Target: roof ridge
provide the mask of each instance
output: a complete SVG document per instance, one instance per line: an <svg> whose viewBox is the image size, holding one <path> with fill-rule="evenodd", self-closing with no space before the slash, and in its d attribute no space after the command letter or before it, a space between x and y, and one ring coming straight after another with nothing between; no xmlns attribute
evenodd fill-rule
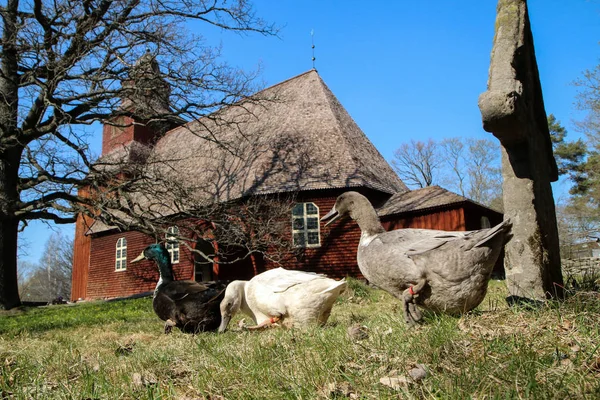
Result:
<svg viewBox="0 0 600 400"><path fill-rule="evenodd" d="M245 97L245 99L250 98L259 94L265 91L270 90L276 87L284 84L308 74L312 72L315 72L320 79L320 76L317 71L317 70L313 68L309 70L292 77L286 79L282 81L262 89L253 94L249 96ZM243 102L243 99L239 100Z"/></svg>

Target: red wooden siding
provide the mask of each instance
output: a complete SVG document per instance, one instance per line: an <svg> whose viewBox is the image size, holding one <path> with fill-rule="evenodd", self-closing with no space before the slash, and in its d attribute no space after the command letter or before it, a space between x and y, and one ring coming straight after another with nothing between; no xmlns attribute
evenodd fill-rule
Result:
<svg viewBox="0 0 600 400"><path fill-rule="evenodd" d="M356 253L360 236L360 230L355 222L348 218L343 218L326 227L320 222L321 246L316 248L307 248L298 256L290 257L283 266L268 262L265 269L275 268L279 266L289 269L299 269L307 271L322 273L335 278L340 278L348 276L361 277L356 260ZM319 209L320 218L329 212L335 203L337 194L326 197L303 197L297 202L314 202ZM289 229L291 235L291 210L290 213L290 224Z"/></svg>
<svg viewBox="0 0 600 400"><path fill-rule="evenodd" d="M466 230L464 211L463 207L462 208L449 209L431 210L420 213L414 213L383 218L382 223L386 231L405 228L413 228L434 229L452 231L462 231Z"/></svg>
<svg viewBox="0 0 600 400"><path fill-rule="evenodd" d="M213 265L211 279L225 280L248 279L256 274L272 268L281 267L322 273L335 278L341 278L349 276L362 278L356 260L356 254L361 232L356 223L349 218L343 218L326 227L320 223L320 247L303 249L299 254L288 254L283 262L278 264L255 255L234 264L225 264ZM89 274L86 281L82 278L78 285L85 289L79 297L100 298L125 296L153 290L158 279L158 272L153 262L147 261L127 265L127 271L115 271L115 244L120 237L126 237L128 246L127 257L129 261L138 255L146 246L154 241L141 233L129 232L100 235L91 239L91 245L77 235L75 242L88 243ZM403 228L424 228L444 230L480 229L480 216L487 215L493 225L501 220L502 215L481 207L470 207L470 204L458 204L452 209L444 208L384 217L381 222L387 230ZM313 202L319 209L319 217L323 217L333 206L337 197L343 191L335 190L306 192L298 195L297 202ZM194 279L194 257L185 245L180 245L180 263L173 266L176 279ZM366 195L376 204L382 198L376 193L365 191ZM84 262L85 252L81 251L77 257L79 264ZM180 222L176 223L181 229L185 229L186 222L194 225L194 221ZM289 233L291 241L292 221L290 209L289 224ZM210 235L210 227L207 225L207 234Z"/></svg>
<svg viewBox="0 0 600 400"><path fill-rule="evenodd" d="M126 232L122 233L115 233L92 238L91 255L89 265L89 273L86 298L102 298L121 297L154 290L159 276L155 261L144 260L133 264L129 263L142 252L146 246L154 242L150 237L138 232ZM185 246L180 246L180 263L173 265L175 278L180 280L193 278L193 264L190 252ZM122 237L127 239L127 268L123 271L115 271L115 257L116 241Z"/></svg>
<svg viewBox="0 0 600 400"><path fill-rule="evenodd" d="M91 243L91 238L85 235L85 233L89 228L92 222L90 218L81 214L77 216L75 232L73 259L72 278L71 301L73 301L86 298L86 293L88 278Z"/></svg>
<svg viewBox="0 0 600 400"><path fill-rule="evenodd" d="M135 140L140 143L146 144L154 140L155 136L155 133L144 125L134 124L134 120L130 117L122 116L116 124L121 126L113 126L106 124L103 127L102 154L104 155L116 148L131 142Z"/></svg>

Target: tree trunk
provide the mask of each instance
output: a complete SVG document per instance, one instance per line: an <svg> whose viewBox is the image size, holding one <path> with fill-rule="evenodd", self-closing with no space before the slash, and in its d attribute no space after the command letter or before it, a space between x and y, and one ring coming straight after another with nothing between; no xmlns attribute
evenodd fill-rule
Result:
<svg viewBox="0 0 600 400"><path fill-rule="evenodd" d="M14 219L4 219L0 221L0 309L8 310L20 305L20 300L18 291L17 272L17 249L18 221Z"/></svg>
<svg viewBox="0 0 600 400"><path fill-rule="evenodd" d="M17 248L19 221L13 214L12 207L19 199L17 187L18 174L22 149L20 148L14 148L0 153L0 309L10 309L21 304L18 291L17 266Z"/></svg>
<svg viewBox="0 0 600 400"><path fill-rule="evenodd" d="M18 116L18 84L19 80L18 65L18 53L16 45L18 28L17 19L19 0L9 0L2 14L3 29L2 34L3 49L1 56L0 93L1 97L0 104L0 157L0 309L8 309L18 306L20 302L18 290L17 269L17 242L19 221L15 218L12 208L19 199L17 185L21 154L23 149L19 143Z"/></svg>

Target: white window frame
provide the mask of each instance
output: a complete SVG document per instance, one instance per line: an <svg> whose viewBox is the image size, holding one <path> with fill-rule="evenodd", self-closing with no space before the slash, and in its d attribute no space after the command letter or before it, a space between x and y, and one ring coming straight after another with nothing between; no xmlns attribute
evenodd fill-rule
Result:
<svg viewBox="0 0 600 400"><path fill-rule="evenodd" d="M179 228L176 226L172 226L167 229L167 232L165 238L166 239L165 246L168 251L170 255L171 263L174 264L178 264L180 261L180 245L177 239L179 232Z"/></svg>
<svg viewBox="0 0 600 400"><path fill-rule="evenodd" d="M320 233L319 207L315 203L309 202L297 203L292 210L292 240L295 247L314 248L321 246ZM318 241L319 242L308 244L309 233L317 233ZM317 223L315 228L308 229L308 219L316 219ZM304 243L296 244L296 235L299 235L302 234L304 239ZM294 210L300 205L302 205L302 215L294 215ZM295 220L302 220L302 229L295 229ZM307 209L309 206L315 207L316 212L309 215Z"/></svg>
<svg viewBox="0 0 600 400"><path fill-rule="evenodd" d="M115 248L115 271L125 271L127 262L127 241L125 237L122 237L117 240Z"/></svg>

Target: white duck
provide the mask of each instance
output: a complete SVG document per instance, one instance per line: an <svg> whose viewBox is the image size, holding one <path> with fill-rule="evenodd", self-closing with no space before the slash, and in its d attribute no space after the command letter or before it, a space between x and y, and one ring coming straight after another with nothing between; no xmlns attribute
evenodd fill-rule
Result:
<svg viewBox="0 0 600 400"><path fill-rule="evenodd" d="M332 218L326 225L347 214L358 223L361 233L357 255L359 269L366 279L403 301L404 316L408 324L421 320L421 314L416 305L432 310L455 314L469 311L479 305L486 295L488 282L495 263L505 243L510 237L511 222L505 221L492 228L473 231L445 231L422 229L400 229L388 232L384 230L374 209L366 197L356 192L346 192L338 197L332 210L320 220L324 221Z"/></svg>
<svg viewBox="0 0 600 400"><path fill-rule="evenodd" d="M253 319L258 325L248 329L256 329L268 326L279 321L287 325L302 326L312 323L323 324L328 320L333 304L339 295L345 290L347 283L343 280L337 281L320 274L276 268L257 275L248 281L233 281L227 287L224 298L220 306L222 320L219 329L219 333L225 331L232 317L240 310Z"/></svg>

